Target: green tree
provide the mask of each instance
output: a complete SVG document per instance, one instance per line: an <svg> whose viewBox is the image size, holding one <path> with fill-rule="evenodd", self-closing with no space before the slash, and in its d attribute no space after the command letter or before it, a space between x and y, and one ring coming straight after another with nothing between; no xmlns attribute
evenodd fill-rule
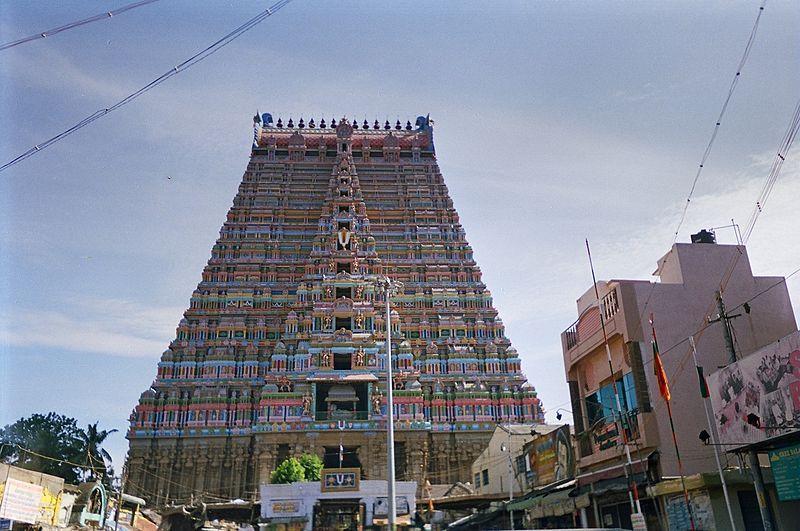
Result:
<svg viewBox="0 0 800 531"><path fill-rule="evenodd" d="M81 430L79 437L81 447L79 458L77 462L86 466L85 480L94 480L103 477L107 478L110 474L109 469L112 459L109 453L104 449L101 446L108 436L118 431L117 429L107 430L99 430L98 426L99 422L88 425L86 430Z"/></svg>
<svg viewBox="0 0 800 531"><path fill-rule="evenodd" d="M312 454L304 454L300 457L299 462L304 470L305 481L319 481L321 477L321 471L323 467L323 463L319 456Z"/></svg>
<svg viewBox="0 0 800 531"><path fill-rule="evenodd" d="M305 480L305 471L298 458L290 457L279 464L271 476L271 483L276 484L286 484Z"/></svg>
<svg viewBox="0 0 800 531"><path fill-rule="evenodd" d="M72 463L80 452L82 431L77 425L76 420L51 412L46 415L34 414L27 418L23 418L0 429L0 443L2 443L2 460L9 464L61 477L72 484L78 481L78 470Z"/></svg>

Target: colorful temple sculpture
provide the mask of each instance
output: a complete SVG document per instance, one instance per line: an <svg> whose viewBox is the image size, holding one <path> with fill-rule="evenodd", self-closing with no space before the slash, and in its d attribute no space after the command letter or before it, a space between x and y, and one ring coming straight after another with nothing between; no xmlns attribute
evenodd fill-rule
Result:
<svg viewBox="0 0 800 531"><path fill-rule="evenodd" d="M386 479L386 341L391 338L397 479L438 484L469 480L471 462L483 451L497 423L540 423L544 416L535 391L521 372L519 355L507 339L436 162L431 122L425 116L403 126L346 120L283 122L265 114L254 117L254 142L247 170L175 338L161 357L156 378L130 416L129 490L159 503L197 499L250 499L285 457L313 453L323 458L326 467L358 467L363 479ZM391 330L386 329L385 299L377 293L376 278L384 276L404 282L403 290L391 299Z"/></svg>

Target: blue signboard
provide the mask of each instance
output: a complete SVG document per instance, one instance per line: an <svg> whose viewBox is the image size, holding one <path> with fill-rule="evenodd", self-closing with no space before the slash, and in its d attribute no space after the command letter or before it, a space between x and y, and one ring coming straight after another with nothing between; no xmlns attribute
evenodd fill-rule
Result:
<svg viewBox="0 0 800 531"><path fill-rule="evenodd" d="M796 445L772 451L769 452L769 458L772 469L778 497L781 501L796 500L800 499L800 445Z"/></svg>

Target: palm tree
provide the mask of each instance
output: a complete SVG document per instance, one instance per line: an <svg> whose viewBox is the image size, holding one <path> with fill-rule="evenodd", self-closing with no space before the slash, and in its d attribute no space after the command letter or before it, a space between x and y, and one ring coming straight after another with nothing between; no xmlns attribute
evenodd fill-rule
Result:
<svg viewBox="0 0 800 531"><path fill-rule="evenodd" d="M100 430L98 427L99 422L88 425L86 430L81 430L79 437L81 450L79 457L81 463L87 465L86 480L95 480L108 475L108 467L112 461L110 454L104 449L101 446L108 436L118 431L117 429L107 430Z"/></svg>

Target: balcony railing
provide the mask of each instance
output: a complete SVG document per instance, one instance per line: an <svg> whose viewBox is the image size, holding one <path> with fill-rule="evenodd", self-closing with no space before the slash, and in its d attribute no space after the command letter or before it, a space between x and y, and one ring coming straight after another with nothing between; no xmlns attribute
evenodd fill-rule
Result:
<svg viewBox="0 0 800 531"><path fill-rule="evenodd" d="M617 293L617 289L615 288L604 296L601 302L601 307L603 311L604 319L607 321L611 319L620 309Z"/></svg>
<svg viewBox="0 0 800 531"><path fill-rule="evenodd" d="M600 306L604 322L610 321L619 311L620 307L617 289L616 287L601 299ZM583 339L579 330L579 325L581 322L581 317L563 332L564 342L567 350L571 350ZM592 334L600 329L600 324L599 319L594 323L589 323L580 328L580 332Z"/></svg>

